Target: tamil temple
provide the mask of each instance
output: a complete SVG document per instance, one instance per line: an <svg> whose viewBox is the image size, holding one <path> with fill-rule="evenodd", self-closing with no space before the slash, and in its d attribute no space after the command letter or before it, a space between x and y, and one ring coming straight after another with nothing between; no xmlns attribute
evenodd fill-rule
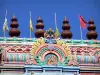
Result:
<svg viewBox="0 0 100 75"><path fill-rule="evenodd" d="M71 28L69 22L65 17L62 23L63 23L62 28L63 31L60 36L56 38L55 31L50 28L46 30L44 30L44 26L43 21L41 17L38 17L36 26L36 30L34 33L35 37L33 38L18 38L21 34L20 30L18 28L19 24L17 19L14 15L11 20L10 29L8 33L10 37L9 38L5 37L0 37L0 75L100 75L100 41L98 40L96 40L98 36L98 33L94 30L96 30L96 26L94 25L94 21L91 19L89 20L87 28L88 31L86 35L87 39L88 40L73 40L72 37L73 35L69 28Z"/></svg>

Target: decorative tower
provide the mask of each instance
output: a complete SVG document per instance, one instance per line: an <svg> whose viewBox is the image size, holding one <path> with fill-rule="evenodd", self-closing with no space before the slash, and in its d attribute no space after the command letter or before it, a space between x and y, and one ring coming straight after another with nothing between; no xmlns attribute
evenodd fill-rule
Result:
<svg viewBox="0 0 100 75"><path fill-rule="evenodd" d="M20 36L20 31L17 29L19 25L18 26L17 20L15 16L13 16L11 20L12 22L10 25L11 29L9 31L9 36L13 37L17 37Z"/></svg>
<svg viewBox="0 0 100 75"><path fill-rule="evenodd" d="M72 32L70 31L70 27L69 22L66 18L66 15L63 22L62 30L63 28L63 32L61 33L61 37L64 39L71 39L72 37Z"/></svg>
<svg viewBox="0 0 100 75"><path fill-rule="evenodd" d="M37 22L36 26L36 30L37 29L35 33L35 37L37 38L44 37L44 32L46 31L43 30L44 26L43 21L39 15Z"/></svg>
<svg viewBox="0 0 100 75"><path fill-rule="evenodd" d="M87 28L89 32L86 34L88 35L86 35L89 40L94 39L94 40L97 39L98 35L96 31L95 33L96 27L94 24L94 20L93 22L91 17L89 23L88 21L89 26Z"/></svg>

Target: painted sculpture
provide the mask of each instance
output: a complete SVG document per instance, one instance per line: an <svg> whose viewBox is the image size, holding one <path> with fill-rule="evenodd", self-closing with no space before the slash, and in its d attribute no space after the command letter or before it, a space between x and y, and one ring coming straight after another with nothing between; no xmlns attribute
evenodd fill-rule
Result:
<svg viewBox="0 0 100 75"><path fill-rule="evenodd" d="M86 63L91 63L89 64L99 63L100 61L100 49L99 47L95 47L95 45L90 47L85 46L81 47L83 46L71 46L72 43L67 43L62 40L58 38L56 41L57 42L56 44L50 43L46 43L44 38L40 38L36 40L35 40L33 44L34 45L2 45L4 44L0 45L0 47L5 50L2 51L3 54L7 54L3 56L5 57L4 58L2 62L12 63L12 61L16 62L23 61L21 62L26 63L30 61L30 62L33 61L32 63L35 64L38 62L45 62L45 57L46 55L52 53L50 54L54 54L57 55L59 62L57 63L66 63L66 66L70 61L70 60L74 58L76 62L77 61L79 64ZM34 57L37 56L38 56L38 59ZM65 62L65 57L66 58L69 58L67 59L66 60ZM81 44L81 41L80 42Z"/></svg>
<svg viewBox="0 0 100 75"><path fill-rule="evenodd" d="M99 40L76 40L71 39L72 37L72 32L68 31L70 30L70 26L66 24L68 24L69 23L65 17L64 24L62 28L64 30L61 35L63 39L59 38L60 37L56 38L55 35L55 31L50 28L46 31L43 30L44 26L42 19L39 17L37 21L38 24L36 25L37 31L35 32L35 36L38 38L18 38L16 37L10 36L14 38L10 38L2 37L0 39L0 64L1 66L0 71L2 67L3 68L2 71L7 71L8 67L6 70L5 66L13 66L13 68L13 69L17 71L21 67L21 70L25 70L25 73L29 73L27 71L28 68L29 72L33 71L37 71L37 68L40 73L42 72L46 73L44 72L49 69L51 72L52 68L51 69L52 65L56 72L59 69L60 72L70 71L68 73L74 71L76 72L75 75L77 74L78 75L79 71L86 72L87 72L87 67L89 67L89 71L90 73L91 69L90 67L95 68L98 70L98 67L100 67L100 42ZM90 30L91 28L95 30L95 26L91 25L92 27L89 26L88 29ZM97 36L95 37L91 34L92 35L88 37L90 38L92 36L94 39L96 39L97 37ZM91 20L90 24L94 24ZM34 75L34 73L31 73L31 75ZM19 68L15 68L17 67L15 66L20 67ZM93 68L92 71L95 71ZM12 70L12 67L10 67L11 68ZM95 31L94 33L96 33ZM13 35L15 36L15 34ZM84 68L85 66L85 70ZM19 37L19 34L18 35ZM40 71L41 69L41 72Z"/></svg>

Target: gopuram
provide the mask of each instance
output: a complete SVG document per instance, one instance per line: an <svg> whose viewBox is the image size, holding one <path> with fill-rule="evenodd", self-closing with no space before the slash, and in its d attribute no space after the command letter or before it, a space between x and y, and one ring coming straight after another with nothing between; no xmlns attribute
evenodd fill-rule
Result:
<svg viewBox="0 0 100 75"><path fill-rule="evenodd" d="M88 40L76 40L72 39L73 34L72 33L70 30L71 27L70 26L69 22L65 17L64 19L62 27L63 31L59 37L56 37L55 31L50 28L46 30L44 30L44 26L43 21L40 17L37 19L36 30L34 33L35 37L29 38L19 38L19 37L21 34L20 30L18 28L19 24L17 19L14 15L11 20L9 35L11 37L0 37L0 75L100 75L100 41L98 40L96 40L98 36L98 33L94 30L96 30L96 26L94 25L94 21L91 19L89 20L87 30L88 28L88 31L86 35L87 39Z"/></svg>

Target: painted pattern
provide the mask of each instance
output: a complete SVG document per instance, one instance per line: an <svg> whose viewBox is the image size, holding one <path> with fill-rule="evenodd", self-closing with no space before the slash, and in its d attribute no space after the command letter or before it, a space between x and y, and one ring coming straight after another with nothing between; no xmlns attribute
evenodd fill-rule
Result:
<svg viewBox="0 0 100 75"><path fill-rule="evenodd" d="M67 56L71 59L73 57L77 60L79 64L86 63L84 64L92 63L90 64L99 63L99 57L100 53L97 54L97 56L95 55L96 51L100 51L100 47L96 47L96 45L88 46L73 46L75 45L71 46L69 45L63 41L59 39L57 39L57 44L54 44L54 47L55 48L52 50L48 49L48 43L47 45L44 41L44 38L41 38L37 40L32 44L34 45L21 45L23 44L19 45L15 44L14 45L10 44L0 44L0 46L3 50L4 58L3 57L4 62L14 62L12 63L17 62L25 62L30 60L30 58L33 58L33 60L35 55L41 56L40 58L42 60L43 60L45 56L44 54L45 53L48 51L52 51L53 53L53 50L56 52L57 53L58 53L59 60L63 60L62 61L65 59L63 58ZM43 58L42 55L43 55L44 55Z"/></svg>

